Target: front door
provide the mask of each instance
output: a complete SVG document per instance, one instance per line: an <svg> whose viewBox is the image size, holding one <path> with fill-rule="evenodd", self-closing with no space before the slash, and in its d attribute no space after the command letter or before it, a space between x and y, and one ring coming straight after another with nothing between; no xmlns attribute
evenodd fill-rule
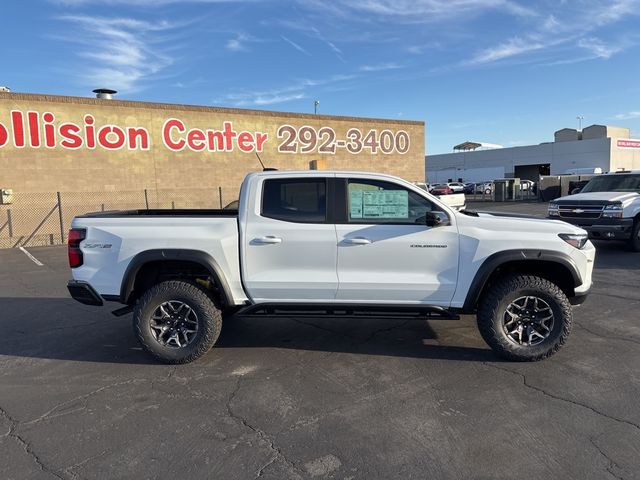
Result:
<svg viewBox="0 0 640 480"><path fill-rule="evenodd" d="M414 303L449 306L457 283L459 239L453 216L449 215L451 224L444 226L428 227L425 220L426 212L441 209L426 197L398 183L360 178L347 178L346 190L346 208L347 212L345 221L336 225L338 244L338 274L339 286L336 299L347 302L384 303L390 304Z"/></svg>
<svg viewBox="0 0 640 480"><path fill-rule="evenodd" d="M243 239L243 281L249 295L256 302L310 302L334 299L338 285L336 267L337 254L335 224L328 223L327 206L329 180L324 177L308 177L304 178L274 178L263 180L261 192L261 209L247 221Z"/></svg>

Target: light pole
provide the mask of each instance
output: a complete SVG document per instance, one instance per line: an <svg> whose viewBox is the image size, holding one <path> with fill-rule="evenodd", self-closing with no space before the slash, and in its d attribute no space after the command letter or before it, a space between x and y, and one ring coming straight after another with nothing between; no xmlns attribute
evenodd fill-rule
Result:
<svg viewBox="0 0 640 480"><path fill-rule="evenodd" d="M579 131L583 130L582 129L582 121L584 118L584 117L579 115L579 116L576 117L577 121L578 119L579 125Z"/></svg>
<svg viewBox="0 0 640 480"><path fill-rule="evenodd" d="M318 100L314 100L314 114L317 114L317 108L320 103L320 101Z"/></svg>

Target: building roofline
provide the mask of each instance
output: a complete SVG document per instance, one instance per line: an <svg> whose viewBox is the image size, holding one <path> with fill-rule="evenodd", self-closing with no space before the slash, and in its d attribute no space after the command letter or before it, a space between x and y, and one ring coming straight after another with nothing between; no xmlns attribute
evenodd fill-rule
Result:
<svg viewBox="0 0 640 480"><path fill-rule="evenodd" d="M171 111L179 110L184 111L210 113L215 112L219 113L253 115L307 119L317 119L347 121L351 120L362 121L369 121L386 124L411 125L425 126L425 122L416 120L403 120L362 117L282 112L266 110L232 108L222 107L150 102L112 99L108 100L84 97L43 94L0 92L0 100L15 100L56 103L132 108L141 108Z"/></svg>

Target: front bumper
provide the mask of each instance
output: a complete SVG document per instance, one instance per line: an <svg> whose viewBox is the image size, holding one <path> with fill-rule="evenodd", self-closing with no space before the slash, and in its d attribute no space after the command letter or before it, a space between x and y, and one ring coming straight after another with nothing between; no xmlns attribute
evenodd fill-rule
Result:
<svg viewBox="0 0 640 480"><path fill-rule="evenodd" d="M103 300L89 283L81 281L70 280L67 285L68 290L72 298L81 303L94 306L103 306Z"/></svg>
<svg viewBox="0 0 640 480"><path fill-rule="evenodd" d="M586 290L581 292L576 292L574 296L570 297L569 298L569 302L574 306L582 305L586 300L590 291L591 287L588 287L590 288Z"/></svg>
<svg viewBox="0 0 640 480"><path fill-rule="evenodd" d="M553 216L549 219L560 220L579 227L587 231L590 239L605 240L627 240L631 238L632 234L634 218L583 219L577 218L570 218Z"/></svg>

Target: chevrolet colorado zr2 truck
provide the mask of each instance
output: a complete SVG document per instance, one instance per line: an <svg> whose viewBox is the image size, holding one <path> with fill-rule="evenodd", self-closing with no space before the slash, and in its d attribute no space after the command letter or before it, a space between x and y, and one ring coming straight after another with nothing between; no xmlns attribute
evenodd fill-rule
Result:
<svg viewBox="0 0 640 480"><path fill-rule="evenodd" d="M141 210L92 213L74 218L69 235L68 251L73 280L67 285L72 297L85 304L100 305L107 301L125 305L113 313L120 316L133 311L133 329L143 348L164 363L187 363L205 354L217 341L224 319L233 315L270 316L342 315L347 318L376 315L452 319L475 312L481 336L499 354L511 360L528 361L540 360L554 354L566 341L572 325L572 304L582 303L591 288L595 251L584 230L561 221L455 210L413 184L389 175L322 171L268 171L248 174L241 187L238 210Z"/></svg>
<svg viewBox="0 0 640 480"><path fill-rule="evenodd" d="M582 189L579 193L559 198L550 202L548 208L548 217L563 220L586 230L592 239L613 240L625 240L633 251L640 252L640 171L627 171L600 175L592 178Z"/></svg>

